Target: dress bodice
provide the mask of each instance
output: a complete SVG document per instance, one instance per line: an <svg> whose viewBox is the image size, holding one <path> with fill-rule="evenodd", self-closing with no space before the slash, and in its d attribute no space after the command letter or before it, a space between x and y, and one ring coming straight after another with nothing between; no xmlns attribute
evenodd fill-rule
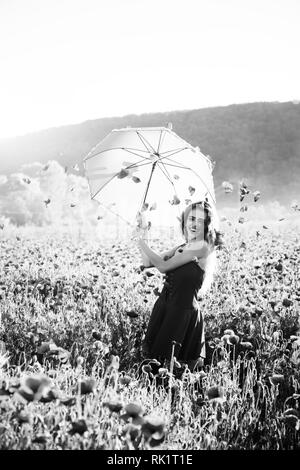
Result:
<svg viewBox="0 0 300 470"><path fill-rule="evenodd" d="M178 306L186 308L190 307L196 304L197 294L202 285L204 272L198 264L194 261L191 261L173 270L169 271L165 274L164 293L166 294L170 301L175 302Z"/></svg>

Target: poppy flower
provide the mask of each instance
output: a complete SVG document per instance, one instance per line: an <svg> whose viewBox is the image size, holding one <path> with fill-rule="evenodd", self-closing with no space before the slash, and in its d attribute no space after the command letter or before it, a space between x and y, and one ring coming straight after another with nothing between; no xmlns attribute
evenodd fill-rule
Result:
<svg viewBox="0 0 300 470"><path fill-rule="evenodd" d="M130 423L126 425L123 430L122 433L125 437L127 435L130 437L131 441L135 441L138 436L139 436L141 431L140 426L135 425L131 423Z"/></svg>
<svg viewBox="0 0 300 470"><path fill-rule="evenodd" d="M122 375L124 376L120 377L119 382L121 385L129 385L132 380L132 378L128 375Z"/></svg>
<svg viewBox="0 0 300 470"><path fill-rule="evenodd" d="M284 380L284 375L280 374L273 374L269 379L271 383L271 384L276 385L281 383L284 382L285 378Z"/></svg>
<svg viewBox="0 0 300 470"><path fill-rule="evenodd" d="M139 404L132 402L125 406L125 412L122 416L121 414L121 419L127 421L130 419L133 424L142 424L143 422L142 414L143 412L143 408Z"/></svg>
<svg viewBox="0 0 300 470"><path fill-rule="evenodd" d="M27 401L39 401L43 396L47 394L52 385L51 381L48 377L41 375L26 376L22 377L20 383L20 387L17 391L17 394Z"/></svg>
<svg viewBox="0 0 300 470"><path fill-rule="evenodd" d="M66 406L72 406L76 404L76 398L74 397L66 397L61 399L60 400L60 404L62 404Z"/></svg>
<svg viewBox="0 0 300 470"><path fill-rule="evenodd" d="M284 414L283 419L284 422L287 427L294 429L299 429L299 421L298 417L293 414Z"/></svg>
<svg viewBox="0 0 300 470"><path fill-rule="evenodd" d="M136 311L131 310L126 312L127 316L131 318L135 318L139 316L138 313L134 312Z"/></svg>
<svg viewBox="0 0 300 470"><path fill-rule="evenodd" d="M91 378L89 378L85 380L81 380L79 383L79 388L80 392L82 395L86 394L93 393L96 387L96 383L95 379Z"/></svg>
<svg viewBox="0 0 300 470"><path fill-rule="evenodd" d="M283 306L288 307L292 305L293 305L293 301L292 300L288 298L284 298L282 301Z"/></svg>
<svg viewBox="0 0 300 470"><path fill-rule="evenodd" d="M15 415L15 417L20 424L26 423L28 424L32 424L33 422L33 416L29 413L24 410L21 411Z"/></svg>
<svg viewBox="0 0 300 470"><path fill-rule="evenodd" d="M206 393L209 400L212 401L222 402L225 401L224 392L224 391L223 387L219 386L213 386L209 388Z"/></svg>
<svg viewBox="0 0 300 470"><path fill-rule="evenodd" d="M160 417L156 416L146 416L142 425L141 431L147 441L149 441L150 446L153 447L158 445L164 440L165 434L165 424L164 420Z"/></svg>
<svg viewBox="0 0 300 470"><path fill-rule="evenodd" d="M86 422L84 419L78 419L80 420L71 423L71 429L68 431L70 435L73 435L77 434L82 435L88 430Z"/></svg>
<svg viewBox="0 0 300 470"><path fill-rule="evenodd" d="M111 399L108 401L103 402L103 405L108 408L111 412L116 412L116 413L120 412L124 405L123 404L118 398L114 399Z"/></svg>
<svg viewBox="0 0 300 470"><path fill-rule="evenodd" d="M100 332L93 330L92 335L93 338L97 340L101 340L102 336Z"/></svg>
<svg viewBox="0 0 300 470"><path fill-rule="evenodd" d="M38 434L33 438L32 442L35 443L42 444L46 444L49 438L50 438L50 434Z"/></svg>
<svg viewBox="0 0 300 470"><path fill-rule="evenodd" d="M235 334L233 330L231 329L227 329L224 331L224 335L234 335Z"/></svg>
<svg viewBox="0 0 300 470"><path fill-rule="evenodd" d="M228 340L228 344L235 345L239 343L240 339L238 335L229 335Z"/></svg>

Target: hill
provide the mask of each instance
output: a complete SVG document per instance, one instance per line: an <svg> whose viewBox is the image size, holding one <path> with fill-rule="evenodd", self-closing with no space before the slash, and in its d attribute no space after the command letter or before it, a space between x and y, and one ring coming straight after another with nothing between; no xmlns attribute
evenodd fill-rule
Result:
<svg viewBox="0 0 300 470"><path fill-rule="evenodd" d="M76 163L80 163L87 152L112 129L124 127L163 126L172 121L174 131L193 145L199 146L202 152L211 156L216 163L214 171L215 184L218 189L224 179L233 182L245 178L252 187L262 192L262 202L276 199L285 204L298 197L300 180L300 106L293 102L275 103L260 103L244 104L194 110L168 112L99 119L84 122L79 124L48 129L18 137L0 140L0 174L8 174L19 170L22 164L37 161L44 163L50 160L56 160L62 165L70 167Z"/></svg>

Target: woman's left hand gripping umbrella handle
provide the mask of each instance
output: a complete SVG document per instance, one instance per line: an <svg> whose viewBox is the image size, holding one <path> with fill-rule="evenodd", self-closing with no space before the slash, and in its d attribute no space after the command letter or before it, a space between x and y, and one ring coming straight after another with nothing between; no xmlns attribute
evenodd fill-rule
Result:
<svg viewBox="0 0 300 470"><path fill-rule="evenodd" d="M136 216L136 226L133 232L132 240L137 240L141 238L145 240L149 239L148 238L148 231L149 227L146 220L145 216L139 212L138 212Z"/></svg>

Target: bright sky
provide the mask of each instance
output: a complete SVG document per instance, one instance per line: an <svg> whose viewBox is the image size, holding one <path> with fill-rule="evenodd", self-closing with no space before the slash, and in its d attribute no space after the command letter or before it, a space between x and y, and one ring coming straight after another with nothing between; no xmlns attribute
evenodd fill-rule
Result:
<svg viewBox="0 0 300 470"><path fill-rule="evenodd" d="M0 138L101 117L189 109L258 101L288 101L300 99L300 68L299 55L300 33L300 0L0 0Z"/></svg>

